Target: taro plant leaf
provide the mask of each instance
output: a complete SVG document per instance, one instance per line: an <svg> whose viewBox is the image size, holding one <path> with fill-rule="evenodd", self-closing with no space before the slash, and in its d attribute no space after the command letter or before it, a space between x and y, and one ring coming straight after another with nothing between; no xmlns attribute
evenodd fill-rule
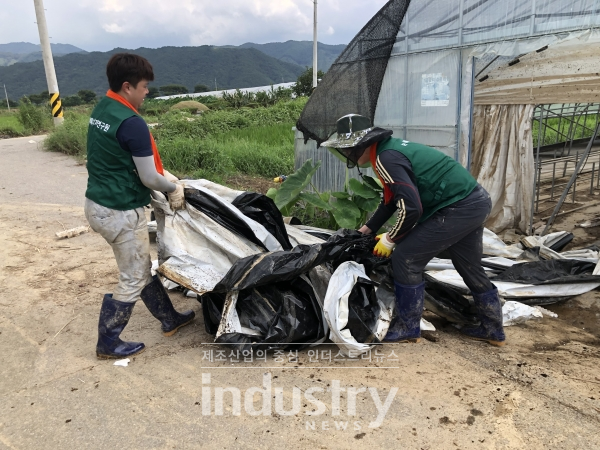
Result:
<svg viewBox="0 0 600 450"><path fill-rule="evenodd" d="M346 199L338 199L335 203L332 213L338 225L343 228L354 229L361 216L361 212L359 208L350 200Z"/></svg>
<svg viewBox="0 0 600 450"><path fill-rule="evenodd" d="M364 184L379 192L383 190L383 188L380 181L379 180L367 175L364 175L363 178Z"/></svg>
<svg viewBox="0 0 600 450"><path fill-rule="evenodd" d="M271 188L267 191L266 196L272 199L273 200L275 200L278 190L275 188Z"/></svg>
<svg viewBox="0 0 600 450"><path fill-rule="evenodd" d="M332 209L332 206L321 199L318 195L304 192L299 194L299 199L304 201L311 205L328 211Z"/></svg>
<svg viewBox="0 0 600 450"><path fill-rule="evenodd" d="M328 192L323 192L325 193L321 193L320 196L321 200L325 202L325 203L329 203L330 197L331 199L331 194Z"/></svg>
<svg viewBox="0 0 600 450"><path fill-rule="evenodd" d="M314 174L321 165L321 161L318 161L313 167L311 158L305 162L305 163L300 169L286 179L278 190L275 200L275 204L280 210L285 207L297 201L300 194L309 184Z"/></svg>
<svg viewBox="0 0 600 450"><path fill-rule="evenodd" d="M354 196L353 199L354 203L362 210L367 212L371 212L376 210L379 205L381 200L380 197L369 199L363 198L359 196Z"/></svg>
<svg viewBox="0 0 600 450"><path fill-rule="evenodd" d="M355 179L350 179L349 184L350 188L356 196L362 197L368 199L379 197L379 194L375 190L368 186Z"/></svg>
<svg viewBox="0 0 600 450"><path fill-rule="evenodd" d="M347 199L349 198L349 194L346 192L332 192L331 195L332 196L337 199Z"/></svg>

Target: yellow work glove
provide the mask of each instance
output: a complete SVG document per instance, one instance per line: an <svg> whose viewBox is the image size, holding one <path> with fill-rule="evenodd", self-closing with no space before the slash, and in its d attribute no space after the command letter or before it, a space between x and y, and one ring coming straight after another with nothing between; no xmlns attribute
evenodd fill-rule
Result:
<svg viewBox="0 0 600 450"><path fill-rule="evenodd" d="M173 192L168 194L170 208L174 211L180 210L185 208L184 186L178 183L174 183L176 184L176 190Z"/></svg>
<svg viewBox="0 0 600 450"><path fill-rule="evenodd" d="M380 257L390 257L392 252L396 245L395 243L389 240L387 232L377 236L376 239L378 241L373 251L373 255Z"/></svg>

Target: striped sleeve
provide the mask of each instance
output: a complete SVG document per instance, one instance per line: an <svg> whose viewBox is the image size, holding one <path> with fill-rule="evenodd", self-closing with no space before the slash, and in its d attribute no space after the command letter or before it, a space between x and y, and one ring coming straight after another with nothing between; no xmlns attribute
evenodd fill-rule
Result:
<svg viewBox="0 0 600 450"><path fill-rule="evenodd" d="M400 242L417 223L422 214L422 208L418 191L410 162L405 156L395 150L387 150L378 155L376 163L376 171L392 192L395 199L388 205L381 204L367 225L373 231L378 231L396 210L398 214L397 221L388 233L389 238L396 242Z"/></svg>

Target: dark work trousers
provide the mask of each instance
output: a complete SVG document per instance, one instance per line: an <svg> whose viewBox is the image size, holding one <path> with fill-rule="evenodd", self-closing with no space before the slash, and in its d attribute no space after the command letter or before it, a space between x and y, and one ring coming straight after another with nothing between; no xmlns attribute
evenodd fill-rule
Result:
<svg viewBox="0 0 600 450"><path fill-rule="evenodd" d="M494 288L481 265L483 249L483 225L489 214L492 206L490 196L479 184L470 195L438 211L422 223L417 225L396 247L392 256L392 264L395 282L405 285L417 285L422 282L423 270L430 260L446 249L449 253L454 266L472 292L479 294L487 292Z"/></svg>

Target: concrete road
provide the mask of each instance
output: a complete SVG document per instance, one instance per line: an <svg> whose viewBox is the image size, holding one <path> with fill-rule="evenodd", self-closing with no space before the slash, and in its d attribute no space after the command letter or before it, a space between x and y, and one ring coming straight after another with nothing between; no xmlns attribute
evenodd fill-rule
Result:
<svg viewBox="0 0 600 450"><path fill-rule="evenodd" d="M354 448L411 449L600 448L600 411L598 321L600 313L596 291L562 306L559 319L546 319L507 329L508 345L502 349L463 339L451 325L427 312L426 316L438 329L434 336L416 345L386 345L368 359L350 361L339 357L332 343L294 353L273 354L249 363L226 347L211 345L212 339L205 331L199 302L173 293L175 308L196 310L196 322L169 338L163 336L158 323L140 302L122 338L144 342L148 349L123 368L95 358L98 313L103 293L111 292L117 281L117 269L109 246L95 232L59 242L53 234L63 229L86 224L82 208L86 182L85 168L69 157L40 151L41 136L0 141L0 375L0 449L147 449L184 448L321 449Z"/></svg>
<svg viewBox="0 0 600 450"><path fill-rule="evenodd" d="M48 203L77 206L82 206L87 180L87 171L84 165L72 158L63 154L41 151L44 135L20 138L0 140L0 165L2 173L0 175L0 203L19 203L23 202Z"/></svg>

